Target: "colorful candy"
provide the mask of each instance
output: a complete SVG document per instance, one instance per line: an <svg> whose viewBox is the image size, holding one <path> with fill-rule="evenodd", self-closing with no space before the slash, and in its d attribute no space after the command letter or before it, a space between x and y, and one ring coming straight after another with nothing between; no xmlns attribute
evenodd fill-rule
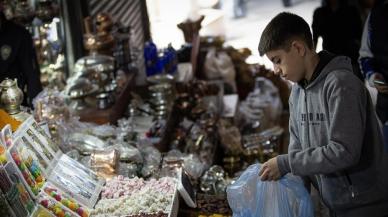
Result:
<svg viewBox="0 0 388 217"><path fill-rule="evenodd" d="M75 200L68 198L67 198L59 193L56 188L45 187L44 190L45 192L57 201L59 202L77 214L82 217L87 217L89 216L89 212L82 208Z"/></svg>
<svg viewBox="0 0 388 217"><path fill-rule="evenodd" d="M30 187L31 190L36 196L39 192L39 190L43 185L45 181L44 177L42 175L41 170L38 164L33 160L31 156L29 156L27 160L25 161L24 162L17 152L13 151L11 155L14 161L18 167L21 172L24 179Z"/></svg>
<svg viewBox="0 0 388 217"><path fill-rule="evenodd" d="M35 181L33 176L29 171L26 166L24 162L22 162L19 156L16 152L13 152L12 155L13 160L14 160L21 172L25 180L30 187L34 194L37 195L38 193L37 189L36 191L36 187L37 183Z"/></svg>
<svg viewBox="0 0 388 217"><path fill-rule="evenodd" d="M7 162L7 158L5 154L5 146L4 148L1 144L0 147L0 164L5 165Z"/></svg>
<svg viewBox="0 0 388 217"><path fill-rule="evenodd" d="M54 214L55 216L60 217L69 217L73 216L70 212L62 208L60 204L50 200L50 199L41 198L40 202L39 203L44 207Z"/></svg>

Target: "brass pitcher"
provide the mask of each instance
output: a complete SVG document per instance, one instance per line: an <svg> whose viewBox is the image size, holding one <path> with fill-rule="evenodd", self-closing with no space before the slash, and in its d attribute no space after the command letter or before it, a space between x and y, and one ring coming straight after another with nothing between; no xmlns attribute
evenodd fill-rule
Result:
<svg viewBox="0 0 388 217"><path fill-rule="evenodd" d="M17 79L12 80L12 79L7 78L1 82L0 85L0 99L1 107L5 109L6 112L12 115L12 114L16 114L20 112L20 105L22 104L23 100L23 94L22 90L18 87L17 83Z"/></svg>

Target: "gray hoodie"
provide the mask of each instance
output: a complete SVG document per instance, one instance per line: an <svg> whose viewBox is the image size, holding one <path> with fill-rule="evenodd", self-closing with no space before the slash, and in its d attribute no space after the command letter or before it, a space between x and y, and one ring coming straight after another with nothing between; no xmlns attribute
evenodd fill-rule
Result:
<svg viewBox="0 0 388 217"><path fill-rule="evenodd" d="M298 84L293 85L289 101L290 115L289 125L290 135L288 154L278 156L277 160L281 174L290 173L304 177L309 177L313 183L318 189L325 204L340 217L344 216L355 217L388 216L388 154L384 150L380 126L377 120L370 96L363 83L353 74L350 59L342 55L334 58L326 65L315 79L304 87Z"/></svg>

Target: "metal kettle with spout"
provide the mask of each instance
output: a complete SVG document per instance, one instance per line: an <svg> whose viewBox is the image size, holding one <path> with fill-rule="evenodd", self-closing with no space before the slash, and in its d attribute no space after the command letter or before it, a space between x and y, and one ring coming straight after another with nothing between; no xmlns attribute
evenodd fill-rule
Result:
<svg viewBox="0 0 388 217"><path fill-rule="evenodd" d="M22 104L23 100L23 94L22 90L18 87L17 83L17 79L12 80L12 79L7 78L1 82L0 85L0 101L1 107L5 109L6 112L12 115L12 114L16 114L20 112L20 105Z"/></svg>

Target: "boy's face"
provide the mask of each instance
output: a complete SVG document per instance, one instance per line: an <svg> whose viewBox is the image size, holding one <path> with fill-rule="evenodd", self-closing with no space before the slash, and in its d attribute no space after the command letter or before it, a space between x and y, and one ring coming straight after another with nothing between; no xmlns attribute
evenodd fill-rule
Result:
<svg viewBox="0 0 388 217"><path fill-rule="evenodd" d="M305 53L305 49L303 45L299 42L294 41L291 44L289 51L282 49L275 50L267 52L266 55L271 61L273 63L275 75L279 75L288 80L294 82L298 82L302 80L305 76L304 57Z"/></svg>

